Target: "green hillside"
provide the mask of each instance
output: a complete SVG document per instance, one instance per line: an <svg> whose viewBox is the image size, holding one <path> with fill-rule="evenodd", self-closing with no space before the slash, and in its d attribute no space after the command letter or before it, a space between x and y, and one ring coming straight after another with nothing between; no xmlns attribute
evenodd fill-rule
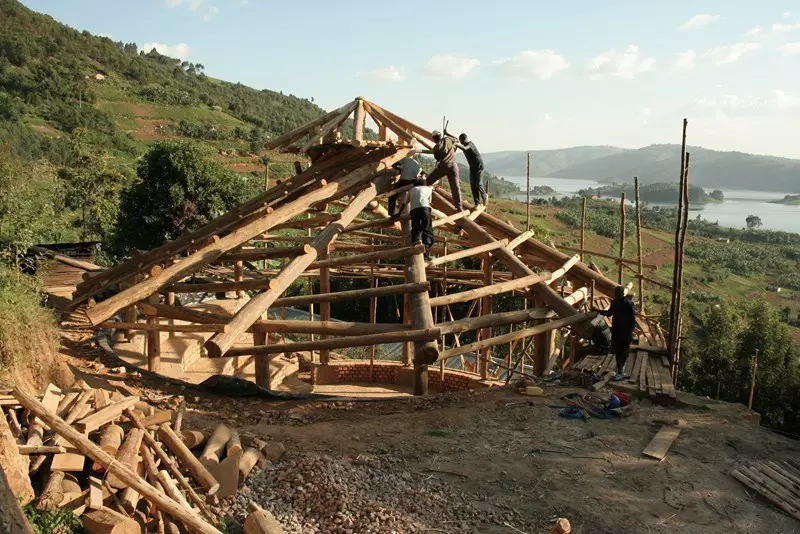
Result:
<svg viewBox="0 0 800 534"><path fill-rule="evenodd" d="M586 146L552 150L536 150L530 151L531 157L531 171L533 176L555 176L560 170L575 164L622 152L626 149L602 146ZM487 169L494 174L504 176L526 176L526 151L501 151L497 152L484 153L483 158ZM460 158L462 163L466 161L461 154Z"/></svg>
<svg viewBox="0 0 800 534"><path fill-rule="evenodd" d="M752 189L757 182L760 191L800 192L800 160L740 153L715 151L697 147L689 147L691 166L691 184L707 188ZM652 145L638 150L631 150L571 165L551 175L563 178L583 179L605 181L618 179L628 181L637 175L643 184L678 182L680 162L680 145Z"/></svg>
<svg viewBox="0 0 800 534"><path fill-rule="evenodd" d="M117 160L129 160L143 153L148 144L161 139L188 137L203 140L213 152L225 151L245 157L259 148L268 139L319 117L325 112L310 101L268 90L259 90L210 78L203 73L204 66L164 56L154 51L140 53L135 44L118 42L76 30L28 9L15 0L0 0L0 141L8 145L13 155L28 159L46 158L57 164L62 164L67 151L65 140L78 126L87 130L89 142Z"/></svg>

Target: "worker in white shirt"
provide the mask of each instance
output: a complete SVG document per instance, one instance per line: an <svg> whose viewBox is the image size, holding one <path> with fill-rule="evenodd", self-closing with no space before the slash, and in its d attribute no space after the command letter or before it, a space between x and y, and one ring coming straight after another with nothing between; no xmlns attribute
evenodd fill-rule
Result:
<svg viewBox="0 0 800 534"><path fill-rule="evenodd" d="M399 179L391 189L396 189L413 184L419 178L421 171L421 167L419 163L408 155L393 166L401 171ZM389 196L388 203L388 213L391 218L396 218L399 214L394 213L397 203L398 195Z"/></svg>
<svg viewBox="0 0 800 534"><path fill-rule="evenodd" d="M431 201L433 190L431 186L427 185L425 178L420 178L415 182L415 186L411 190L410 199L411 209L410 213L411 217L411 243L415 245L421 243L425 246L425 253L426 259L434 241L431 211Z"/></svg>

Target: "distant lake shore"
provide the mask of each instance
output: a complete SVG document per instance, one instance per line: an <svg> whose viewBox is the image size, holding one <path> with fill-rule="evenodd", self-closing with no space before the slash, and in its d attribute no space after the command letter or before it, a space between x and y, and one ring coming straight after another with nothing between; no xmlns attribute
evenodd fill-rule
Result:
<svg viewBox="0 0 800 534"><path fill-rule="evenodd" d="M742 228L746 226L745 219L750 215L757 215L763 223L761 229L796 233L800 233L800 203L786 203L785 198L792 195L786 192L770 192L747 190L723 189L724 202L690 203L690 216L697 217L731 228ZM579 190L602 187L608 185L597 181L559 178L553 177L532 177L530 184L532 189L536 186L548 186L556 192L542 196L532 195L532 198L544 198L574 196ZM506 180L510 181L520 186L524 193L511 196L516 200L525 201L526 177L505 176ZM675 203L647 203L667 207L675 207ZM711 193L710 187L705 193Z"/></svg>

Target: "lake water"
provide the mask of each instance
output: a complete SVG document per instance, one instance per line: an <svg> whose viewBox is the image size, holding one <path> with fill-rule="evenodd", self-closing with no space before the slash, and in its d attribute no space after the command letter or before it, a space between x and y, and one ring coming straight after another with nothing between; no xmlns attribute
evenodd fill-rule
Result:
<svg viewBox="0 0 800 534"><path fill-rule="evenodd" d="M688 216L695 218L698 214L705 220L729 227L742 228L746 226L745 220L748 215L757 215L762 219L763 229L800 233L800 205L791 205L773 204L768 201L781 199L788 193L722 189L725 200L718 203L690 204ZM556 190L556 197L572 196L582 189L606 185L595 181L546 177L531 177L531 186L546 185ZM505 177L518 185L524 190L527 178L523 177ZM525 201L525 193L513 196L518 200ZM548 199L554 195L545 195Z"/></svg>

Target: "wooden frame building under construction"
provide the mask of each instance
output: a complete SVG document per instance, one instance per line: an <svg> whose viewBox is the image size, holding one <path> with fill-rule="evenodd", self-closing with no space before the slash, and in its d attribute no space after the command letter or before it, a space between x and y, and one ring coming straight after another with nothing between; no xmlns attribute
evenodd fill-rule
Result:
<svg viewBox="0 0 800 534"><path fill-rule="evenodd" d="M433 147L431 132L359 96L350 103L270 142L266 148L296 153L311 161L305 170L298 164L298 173L216 219L152 250L143 252L108 270L87 270L71 297L72 310L84 314L93 327L144 333L146 365L151 371L162 372L161 347L164 337L203 333L204 356L210 359L253 358L256 384L269 387L271 360L283 353L312 352L315 372L321 377L331 363L331 350L402 342L402 366L412 375L414 394L428 393L428 366L439 365L439 378L444 379L446 359L472 354L474 363L468 370L479 380L491 379L490 367L526 373L511 357L514 346L532 349L532 374L542 375L557 355L556 332L580 337L582 325L593 316L584 311L614 294L617 283L573 257L537 240L531 231L522 231L479 208L456 211L450 194L440 187L433 192L433 224L447 237L434 246L431 259L425 259L422 246L410 244L410 220L406 213L393 221L382 203L391 195L403 195L405 188L392 189L399 173L392 166L421 148ZM176 305L176 295L236 292L236 306L227 313ZM370 299L370 322L331 321L332 302ZM375 299L389 294L404 299L403 323L376 323ZM320 321L277 319L266 314L270 308L317 305ZM644 316L639 318L640 345L667 346L659 326ZM526 308L493 314L492 298L512 291L525 297ZM283 293L302 276L320 280L317 294L288 296ZM370 288L331 292L331 278L369 278ZM671 383L658 358L645 360L644 380L649 385L647 364L655 366L651 380ZM508 359L501 364L491 358L492 346L509 344ZM480 259L481 269L450 268L450 263L467 258ZM466 317L455 318L450 307L457 303L472 303ZM272 334L313 336L311 340L275 342ZM365 140L367 116L377 125L377 140ZM353 117L353 139L342 139L342 126ZM461 345L459 334L476 331L475 342ZM377 285L376 280L390 281L391 285ZM455 285L460 291L447 293Z"/></svg>

